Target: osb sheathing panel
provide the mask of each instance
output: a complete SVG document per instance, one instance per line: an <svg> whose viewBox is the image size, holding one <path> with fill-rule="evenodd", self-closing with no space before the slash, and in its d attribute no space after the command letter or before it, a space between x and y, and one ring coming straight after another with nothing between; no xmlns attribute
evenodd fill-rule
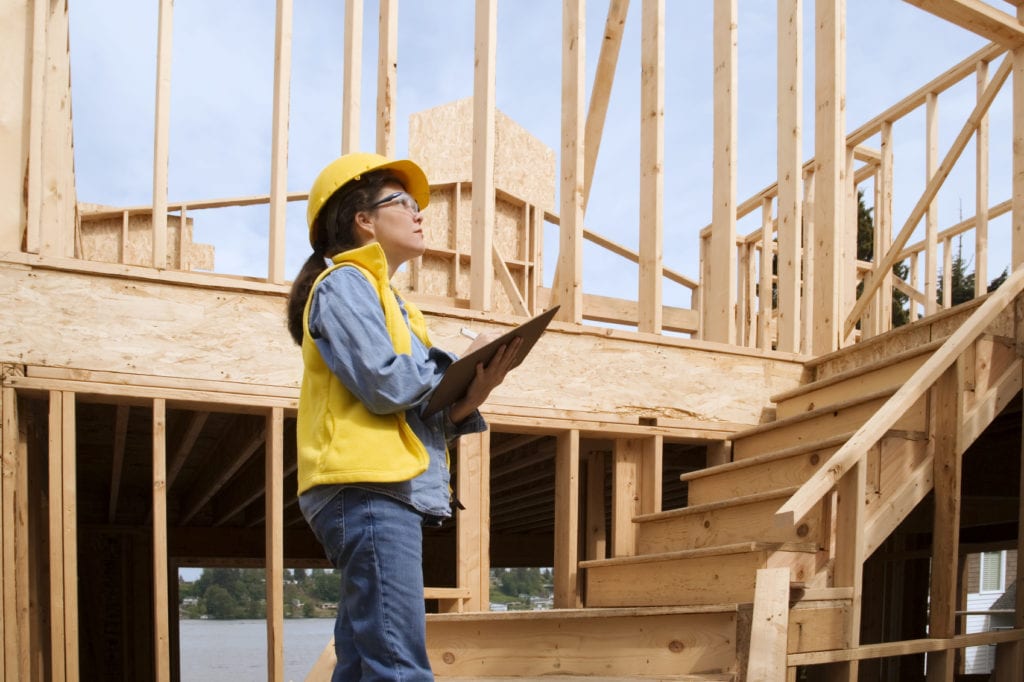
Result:
<svg viewBox="0 0 1024 682"><path fill-rule="evenodd" d="M414 114L410 117L409 156L423 167L431 183L470 182L472 178L473 102L470 97ZM497 111L495 117L495 150L494 181L495 187L550 211L554 209L556 168L554 152L507 116Z"/></svg>
<svg viewBox="0 0 1024 682"><path fill-rule="evenodd" d="M429 247L453 249L455 245L453 234L453 216L452 207L455 191L454 187L446 187L441 189L432 189L429 205L423 210L423 222L424 238Z"/></svg>
<svg viewBox="0 0 1024 682"><path fill-rule="evenodd" d="M300 353L285 332L283 296L243 293L0 265L0 326L9 332L0 336L0 362L136 373L164 377L228 380L263 385L298 387L301 375ZM491 404L653 416L663 416L755 424L771 395L797 386L802 371L799 363L775 357L720 352L678 340L669 345L645 343L603 333L579 333L577 326L549 331L527 359L492 395ZM506 325L427 314L434 344L462 353L470 341L459 334L460 327L471 326L479 331L507 331Z"/></svg>
<svg viewBox="0 0 1024 682"><path fill-rule="evenodd" d="M152 266L153 238L152 220L150 215L130 215L128 221L128 235L127 244L123 245L122 218L105 218L93 220L83 220L80 231L81 257L87 260L148 266ZM167 243L168 260L171 268L193 270L212 270L214 266L213 246L192 243L192 219L187 219L185 239L187 255L186 267L182 267L180 243L180 216L169 215L167 219L168 234ZM125 253L122 261L122 249Z"/></svg>

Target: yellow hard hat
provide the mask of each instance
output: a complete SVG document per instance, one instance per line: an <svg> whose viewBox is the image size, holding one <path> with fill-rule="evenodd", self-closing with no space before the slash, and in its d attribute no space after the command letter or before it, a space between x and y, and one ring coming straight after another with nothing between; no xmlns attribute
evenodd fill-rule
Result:
<svg viewBox="0 0 1024 682"><path fill-rule="evenodd" d="M392 160L375 153L356 152L344 155L334 160L321 171L315 180L309 192L307 211L310 241L313 242L313 226L320 211L328 199L344 185L350 181L359 179L363 173L378 170L388 170L394 174L408 192L422 208L428 206L430 195L429 186L425 173L417 164L409 160Z"/></svg>

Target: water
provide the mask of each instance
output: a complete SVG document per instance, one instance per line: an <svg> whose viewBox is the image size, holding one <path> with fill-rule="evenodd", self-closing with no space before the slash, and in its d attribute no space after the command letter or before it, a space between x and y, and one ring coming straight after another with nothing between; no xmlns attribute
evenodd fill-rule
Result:
<svg viewBox="0 0 1024 682"><path fill-rule="evenodd" d="M181 620L180 625L181 682L261 682L267 680L266 653L266 622L262 620ZM285 681L300 682L304 680L333 634L333 618L314 619L285 619L284 624L284 677Z"/></svg>

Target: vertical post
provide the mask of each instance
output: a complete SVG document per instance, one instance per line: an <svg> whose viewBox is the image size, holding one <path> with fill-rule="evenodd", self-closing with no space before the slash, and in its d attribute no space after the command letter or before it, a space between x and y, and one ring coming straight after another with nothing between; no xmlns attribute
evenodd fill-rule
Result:
<svg viewBox="0 0 1024 682"><path fill-rule="evenodd" d="M460 437L458 449L457 491L466 508L458 511L457 536L458 586L470 588L470 595L464 604L469 611L486 610L489 600L490 544L490 432L485 432Z"/></svg>
<svg viewBox="0 0 1024 682"><path fill-rule="evenodd" d="M638 330L642 332L660 333L662 326L663 201L664 189L664 59L665 37L664 18L665 0L643 0L642 7L640 165L640 204Z"/></svg>
<svg viewBox="0 0 1024 682"><path fill-rule="evenodd" d="M167 516L166 460L166 400L158 398L153 400L152 410L153 522L153 584L155 679L159 682L168 682L170 678L169 623L168 584L169 580Z"/></svg>
<svg viewBox="0 0 1024 682"><path fill-rule="evenodd" d="M274 283L284 283L287 192L287 176L289 109L291 62L292 24L292 0L277 0L276 14L272 127L272 146L270 196L269 248L268 281ZM181 230L185 230L185 217L183 212Z"/></svg>
<svg viewBox="0 0 1024 682"><path fill-rule="evenodd" d="M586 487L586 544L585 559L589 560L606 558L607 546L607 537L605 519L605 478L604 451L595 451L588 454L586 465L587 480Z"/></svg>
<svg viewBox="0 0 1024 682"><path fill-rule="evenodd" d="M153 267L160 269L167 267L167 203L169 156L169 130L173 21L173 0L160 0L158 18L157 63L155 107L154 145L153 196L152 202L153 246Z"/></svg>
<svg viewBox="0 0 1024 682"><path fill-rule="evenodd" d="M800 195L801 184L802 128L802 0L777 0L777 91L778 113L777 148L778 180L777 224L778 244L777 260L778 286L778 351L799 352L800 340L800 266L802 210Z"/></svg>
<svg viewBox="0 0 1024 682"><path fill-rule="evenodd" d="M957 588L962 463L959 424L962 413L962 361L958 360L955 365L946 371L932 388L929 400L929 448L932 452L935 503L929 605L929 637L935 639L952 638L956 633ZM953 681L955 672L955 649L928 653L927 658L927 682Z"/></svg>
<svg viewBox="0 0 1024 682"><path fill-rule="evenodd" d="M497 0L476 0L473 120L472 199L471 272L470 307L484 312L491 309L494 268L492 264L493 238L495 215L494 165L495 143L495 85Z"/></svg>
<svg viewBox="0 0 1024 682"><path fill-rule="evenodd" d="M989 118L987 112L980 118L975 138L976 154L975 246L975 297L986 294L988 279L988 252L989 194ZM977 98L980 99L988 82L988 62L980 61L976 66Z"/></svg>
<svg viewBox="0 0 1024 682"><path fill-rule="evenodd" d="M641 467L640 472L641 480L640 493L641 497L640 512L644 514L661 512L662 506L663 458L663 436L655 435L641 440Z"/></svg>
<svg viewBox="0 0 1024 682"><path fill-rule="evenodd" d="M379 15L379 40L378 61L376 149L377 153L390 158L394 155L394 123L397 92L397 44L398 0L380 0Z"/></svg>
<svg viewBox="0 0 1024 682"><path fill-rule="evenodd" d="M641 440L635 439L620 439L614 441L612 472L611 523L612 557L634 556L637 550L634 517L641 513L640 501L641 497L640 482Z"/></svg>
<svg viewBox="0 0 1024 682"><path fill-rule="evenodd" d="M1013 59L1012 114L1013 118L1012 203L1012 260L1010 270L1015 270L1024 263L1024 47L1017 47L1007 58ZM1021 18L1022 8L1018 8L1018 18Z"/></svg>
<svg viewBox="0 0 1024 682"><path fill-rule="evenodd" d="M772 292L772 280L773 232L772 197L763 197L762 202L761 259L759 266L758 297L758 346L763 350L771 350Z"/></svg>
<svg viewBox="0 0 1024 682"><path fill-rule="evenodd" d="M790 568L759 568L756 574L752 621L746 679L780 682L786 674L786 667L790 581Z"/></svg>
<svg viewBox="0 0 1024 682"><path fill-rule="evenodd" d="M952 306L952 290L953 286L952 275L953 262L952 255L952 239L948 237L943 240L943 259L942 284L943 282L942 295L943 299L942 304L947 309Z"/></svg>
<svg viewBox="0 0 1024 682"><path fill-rule="evenodd" d="M555 547L554 566L554 608L576 608L581 604L578 580L579 510L579 430L572 429L558 434L556 448L555 517L554 543Z"/></svg>
<svg viewBox="0 0 1024 682"><path fill-rule="evenodd" d="M937 262L938 206L934 198L928 205L926 216L925 279L925 315L932 315L937 309L937 277L938 273ZM926 94L926 185L934 176L938 167L938 114L937 95L933 92Z"/></svg>
<svg viewBox="0 0 1024 682"><path fill-rule="evenodd" d="M1019 629L1024 628L1024 590L1018 588L1015 600L1015 608L1014 627ZM1015 646L1015 671L1018 678L1024 678L1024 646L1019 641ZM1017 547L1018 565L1017 575L1018 581L1024 572L1020 566L1020 557L1024 555L1024 534L1018 533ZM1024 528L1024 496L1019 496L1018 507L1018 528ZM1021 465L1020 476L1020 490L1024 490L1024 439L1022 445L1020 456ZM1022 421L1022 438L1024 438L1024 421ZM1020 337L1020 332L1018 332L1018 340Z"/></svg>
<svg viewBox="0 0 1024 682"><path fill-rule="evenodd" d="M802 275L801 279L802 289L801 342L800 346L801 352L810 353L813 346L815 298L815 283L813 274L815 269L815 247L814 243L815 227L815 176L812 168L804 179L804 190L803 213L804 220L803 229Z"/></svg>
<svg viewBox="0 0 1024 682"><path fill-rule="evenodd" d="M64 607L62 615L64 619L64 640L66 674L70 680L77 680L79 673L79 654L77 546L76 431L76 418L75 393L63 391L61 411L61 438L62 460L61 465L62 509L63 555Z"/></svg>
<svg viewBox="0 0 1024 682"><path fill-rule="evenodd" d="M864 554L865 498L867 465L862 457L840 480L837 486L838 491L835 552L835 587L851 587L853 593L846 628L848 635L848 648L854 648L859 645ZM858 661L835 664L836 677L830 679L854 682L858 679Z"/></svg>
<svg viewBox="0 0 1024 682"><path fill-rule="evenodd" d="M844 127L845 123L845 31L845 0L816 0L815 77L816 116L815 125L814 269L812 275L814 283L815 299L813 318L804 322L813 329L811 353L818 355L833 351L838 347L843 319L839 305L842 276L840 260L842 249L839 241L845 233L844 189L845 161Z"/></svg>
<svg viewBox="0 0 1024 682"><path fill-rule="evenodd" d="M884 121L881 127L881 158L876 179L875 232L873 262L877 268L892 241L893 191L894 163L892 131L892 122ZM876 329L878 333L888 331L892 324L892 286L893 276L891 270L884 275L876 306L878 311Z"/></svg>
<svg viewBox="0 0 1024 682"><path fill-rule="evenodd" d="M64 518L63 488L62 484L64 451L62 414L63 410L63 394L59 391L49 391L48 443L48 504L50 587L50 664L51 676L54 682L62 682L67 679L65 643L66 638L64 618L65 606L65 586L63 572L65 564L65 555L63 525Z"/></svg>
<svg viewBox="0 0 1024 682"><path fill-rule="evenodd" d="M704 339L725 343L736 343L737 258L736 253L736 201L737 81L737 0L717 0L714 4L713 34L714 90L713 100L714 118L713 143L712 231L710 253L712 279L706 289L703 316Z"/></svg>
<svg viewBox="0 0 1024 682"><path fill-rule="evenodd" d="M359 149L359 122L361 107L361 82L363 19L363 0L346 0L343 79L342 145L341 154L351 153Z"/></svg>
<svg viewBox="0 0 1024 682"><path fill-rule="evenodd" d="M44 2L34 2L32 20L31 67L30 85L29 142L27 173L25 189L27 193L26 210L26 250L30 253L39 253L40 249L44 185L42 168L45 107L47 42L46 37L46 22L49 4ZM7 247L17 251L20 247L21 237L17 236Z"/></svg>
<svg viewBox="0 0 1024 682"><path fill-rule="evenodd" d="M585 0L563 0L562 89L560 208L560 230L557 286L552 288L553 302L560 304L561 308L557 315L560 320L577 323L582 323L582 255L584 150Z"/></svg>
<svg viewBox="0 0 1024 682"><path fill-rule="evenodd" d="M842 277L838 294L840 311L851 310L857 301L857 242L858 220L858 196L855 178L855 161L854 149L844 143L842 147L845 153L845 171L842 176L844 180L842 186L844 191L841 209L844 213L841 229L842 229L839 260ZM846 346L855 342L857 330L852 328L848 334L840 333L840 346Z"/></svg>
<svg viewBox="0 0 1024 682"><path fill-rule="evenodd" d="M273 407L267 415L267 434L265 445L265 563L267 637L267 660L268 680L279 682L284 681L283 654L283 607L284 603L283 586L283 499L284 417L282 407Z"/></svg>
<svg viewBox="0 0 1024 682"><path fill-rule="evenodd" d="M17 602L17 584L15 551L16 497L15 487L17 476L17 468L24 467L26 463L18 461L18 431L16 405L16 394L13 388L0 388L0 477L0 671L7 680L21 679L18 669L19 646L28 646L27 630L23 636L19 629ZM26 584L21 590L28 589Z"/></svg>

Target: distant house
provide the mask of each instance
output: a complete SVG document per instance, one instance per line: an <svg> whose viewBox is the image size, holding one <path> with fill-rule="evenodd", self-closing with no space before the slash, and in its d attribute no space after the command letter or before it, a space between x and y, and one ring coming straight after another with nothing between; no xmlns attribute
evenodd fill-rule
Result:
<svg viewBox="0 0 1024 682"><path fill-rule="evenodd" d="M1016 597L1017 550L1000 550L967 555L966 577L967 591L965 634L984 632L1000 629L1013 628ZM964 655L964 673L969 674L986 674L992 671L995 660L995 647L990 645L966 648ZM1012 582L1007 584L1008 577Z"/></svg>

